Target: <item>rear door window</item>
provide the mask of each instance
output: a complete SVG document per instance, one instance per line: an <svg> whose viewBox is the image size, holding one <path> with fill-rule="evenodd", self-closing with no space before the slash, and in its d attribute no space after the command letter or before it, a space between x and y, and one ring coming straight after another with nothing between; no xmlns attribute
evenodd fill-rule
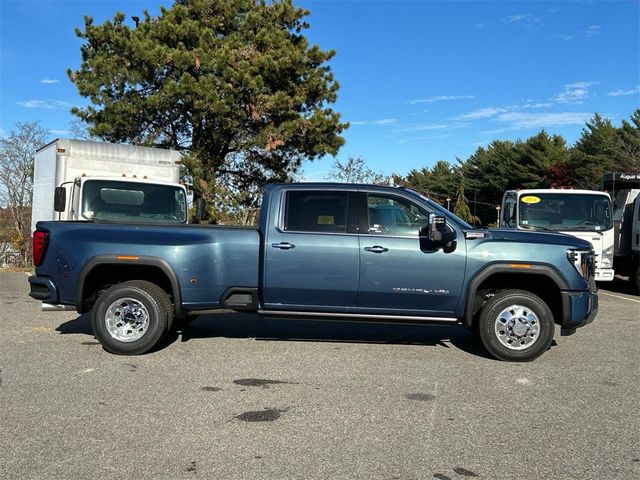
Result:
<svg viewBox="0 0 640 480"><path fill-rule="evenodd" d="M284 230L288 231L311 232L340 233L347 233L347 217L349 198L348 192L328 191L288 191L286 197Z"/></svg>

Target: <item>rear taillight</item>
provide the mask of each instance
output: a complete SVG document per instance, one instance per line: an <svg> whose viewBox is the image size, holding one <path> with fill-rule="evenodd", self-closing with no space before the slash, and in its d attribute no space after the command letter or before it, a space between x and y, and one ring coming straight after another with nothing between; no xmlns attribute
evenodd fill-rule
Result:
<svg viewBox="0 0 640 480"><path fill-rule="evenodd" d="M39 267L42 263L46 251L48 240L48 233L43 231L35 231L33 235L33 256L34 266Z"/></svg>

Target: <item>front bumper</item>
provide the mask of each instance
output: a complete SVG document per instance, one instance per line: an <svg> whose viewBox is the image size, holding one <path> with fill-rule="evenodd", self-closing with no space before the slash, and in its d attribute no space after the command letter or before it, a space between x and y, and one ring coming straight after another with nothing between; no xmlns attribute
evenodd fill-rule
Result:
<svg viewBox="0 0 640 480"><path fill-rule="evenodd" d="M596 269L595 272L595 280L598 281L612 281L614 278L614 270L612 269Z"/></svg>
<svg viewBox="0 0 640 480"><path fill-rule="evenodd" d="M561 292L562 299L563 315L561 327L564 334L570 334L577 328L581 327L593 321L598 312L598 295L589 291L565 291Z"/></svg>

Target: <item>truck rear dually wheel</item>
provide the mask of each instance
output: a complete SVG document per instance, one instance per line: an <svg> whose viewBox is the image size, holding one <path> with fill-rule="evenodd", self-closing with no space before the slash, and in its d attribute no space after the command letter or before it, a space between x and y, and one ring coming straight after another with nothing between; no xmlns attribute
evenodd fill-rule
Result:
<svg viewBox="0 0 640 480"><path fill-rule="evenodd" d="M543 354L549 347L553 339L555 326L553 316L547 304L538 296L523 290L506 290L498 293L489 299L482 308L478 328L482 342L489 352L497 359L511 361L531 361Z"/></svg>
<svg viewBox="0 0 640 480"><path fill-rule="evenodd" d="M152 349L166 334L172 319L173 314L170 301L166 293L157 285L148 281L134 280L114 285L107 289L98 299L92 309L92 326L94 334L106 350L114 354L127 355L137 355L145 353Z"/></svg>

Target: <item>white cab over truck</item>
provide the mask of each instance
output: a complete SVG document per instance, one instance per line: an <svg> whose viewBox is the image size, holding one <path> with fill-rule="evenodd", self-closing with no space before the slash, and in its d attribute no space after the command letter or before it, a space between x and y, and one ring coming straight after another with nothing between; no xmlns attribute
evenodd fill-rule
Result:
<svg viewBox="0 0 640 480"><path fill-rule="evenodd" d="M503 196L501 210L500 226L504 228L514 228L522 230L552 231L571 235L590 242L593 246L596 258L595 281L612 281L614 277L613 263L614 249L614 230L611 198L607 193L593 190L561 189L525 189L506 191Z"/></svg>
<svg viewBox="0 0 640 480"><path fill-rule="evenodd" d="M628 276L630 281L635 285L636 289L640 291L640 173L608 173L603 177L602 188L610 192L614 200L614 268L617 274Z"/></svg>
<svg viewBox="0 0 640 480"><path fill-rule="evenodd" d="M187 190L180 184L181 156L177 151L154 148L70 139L56 139L38 150L35 155L32 218L32 232L38 221L53 220L81 220L138 221L156 223L185 223L187 215Z"/></svg>

